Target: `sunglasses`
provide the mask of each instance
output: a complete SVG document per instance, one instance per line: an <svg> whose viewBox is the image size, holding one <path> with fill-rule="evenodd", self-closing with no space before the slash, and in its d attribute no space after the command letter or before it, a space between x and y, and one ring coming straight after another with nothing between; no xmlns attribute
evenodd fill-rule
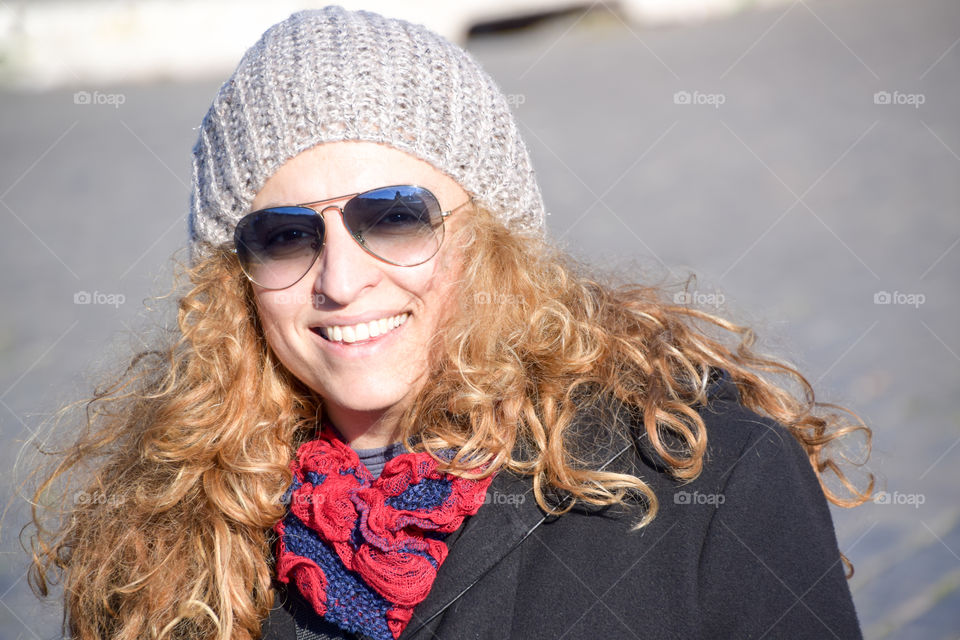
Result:
<svg viewBox="0 0 960 640"><path fill-rule="evenodd" d="M312 267L323 249L325 236L324 213L332 208L339 212L345 227L362 249L379 260L395 266L416 266L429 260L437 253L444 238L444 219L471 201L446 212L442 211L436 196L425 188L413 185L398 185L373 189L359 194L352 194L300 205L272 207L250 213L238 222L234 235L235 252L244 272L251 281L266 289L284 289L298 282ZM342 206L329 204L349 197Z"/></svg>

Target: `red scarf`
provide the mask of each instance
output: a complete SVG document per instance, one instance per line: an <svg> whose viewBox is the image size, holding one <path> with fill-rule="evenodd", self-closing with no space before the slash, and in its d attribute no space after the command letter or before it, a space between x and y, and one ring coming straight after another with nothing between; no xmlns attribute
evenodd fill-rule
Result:
<svg viewBox="0 0 960 640"><path fill-rule="evenodd" d="M467 515L475 514L484 501L492 476L475 481L436 471L438 463L425 452L400 454L388 461L378 479L374 479L353 450L325 425L318 439L303 443L291 464L294 480L284 497L291 502L287 516L274 527L279 535L276 572L281 583L293 582L319 615L351 633L361 633L376 640L397 639L410 620L414 607L426 597L448 552L444 537L459 528Z"/></svg>

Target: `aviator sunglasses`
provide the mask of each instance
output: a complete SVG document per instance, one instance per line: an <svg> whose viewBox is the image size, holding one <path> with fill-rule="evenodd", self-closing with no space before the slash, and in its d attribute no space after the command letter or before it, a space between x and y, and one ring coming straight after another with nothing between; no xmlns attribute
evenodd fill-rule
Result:
<svg viewBox="0 0 960 640"><path fill-rule="evenodd" d="M323 249L325 236L324 213L332 208L339 212L345 227L362 249L379 260L395 266L416 266L429 260L438 252L444 236L444 219L471 201L443 213L436 197L426 188L413 185L395 185L300 205L271 207L250 213L240 220L234 232L235 251L244 272L251 281L266 289L284 289L298 282L312 267ZM346 199L342 206L330 204Z"/></svg>

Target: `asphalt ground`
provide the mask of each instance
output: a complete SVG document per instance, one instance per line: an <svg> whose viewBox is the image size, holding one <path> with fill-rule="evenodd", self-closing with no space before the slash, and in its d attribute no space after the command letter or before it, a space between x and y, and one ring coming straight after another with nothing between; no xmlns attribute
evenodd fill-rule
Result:
<svg viewBox="0 0 960 640"><path fill-rule="evenodd" d="M856 566L851 588L867 638L957 638L960 633L960 472L960 412L954 404L960 384L957 284L960 261L960 5L949 0L829 2L816 0L745 12L708 23L650 30L629 26L605 9L565 15L520 29L477 36L468 45L513 101L546 198L549 233L576 255L631 279L680 285L692 272L691 301L756 329L762 349L793 361L814 385L818 399L852 407L874 430L874 446L868 469L877 475L885 499L850 510L833 509L840 548ZM0 92L0 423L5 505L27 470L21 447L34 433L58 441L42 422L60 404L89 394L92 377L137 340L145 324L162 325L169 315L147 313L146 303L169 288L171 254L184 245L192 147L200 120L224 76L203 82L74 87L36 94ZM17 535L27 512L15 501L0 529L0 639L58 638L60 611L56 603L39 604L27 589ZM90 93L90 104L76 97L77 90Z"/></svg>

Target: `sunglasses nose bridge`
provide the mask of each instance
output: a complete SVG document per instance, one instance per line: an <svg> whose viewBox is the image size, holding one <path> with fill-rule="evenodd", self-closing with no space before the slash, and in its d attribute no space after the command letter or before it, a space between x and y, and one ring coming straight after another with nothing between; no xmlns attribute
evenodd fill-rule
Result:
<svg viewBox="0 0 960 640"><path fill-rule="evenodd" d="M342 219L343 213L343 209L340 205L328 204L319 209L314 209L319 215L323 216L327 211L331 210L335 210L339 213Z"/></svg>
<svg viewBox="0 0 960 640"><path fill-rule="evenodd" d="M347 222L344 211L344 205L326 204L319 209L314 209L321 217L325 222L324 214L330 210L336 210L339 214L341 219L341 223L349 235L359 244L363 245L363 240L351 227Z"/></svg>

